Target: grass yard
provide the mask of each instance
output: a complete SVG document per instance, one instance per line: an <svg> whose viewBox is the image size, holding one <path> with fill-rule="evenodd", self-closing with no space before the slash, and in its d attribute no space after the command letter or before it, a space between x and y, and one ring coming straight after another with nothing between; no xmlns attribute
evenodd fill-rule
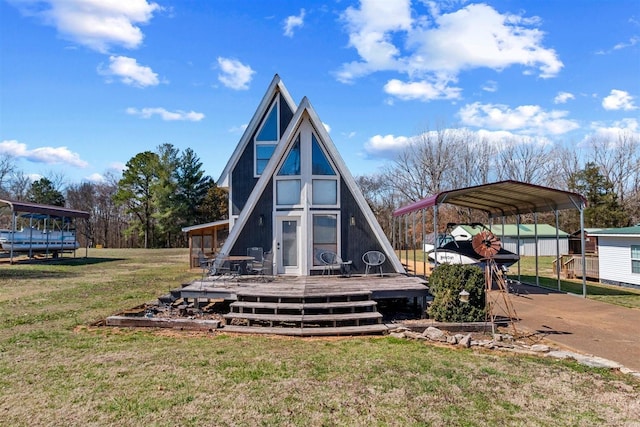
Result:
<svg viewBox="0 0 640 427"><path fill-rule="evenodd" d="M600 369L590 369L571 362L441 347L387 337L309 339L265 337L158 330L133 330L90 326L97 320L148 301L201 275L199 271L188 271L188 250L123 250L97 249L89 251L89 258L65 259L54 262L10 265L0 262L0 415L3 425L18 426L141 426L191 426L322 425L369 426L492 426L496 425L565 426L632 425L640 418L640 382L632 377Z"/></svg>

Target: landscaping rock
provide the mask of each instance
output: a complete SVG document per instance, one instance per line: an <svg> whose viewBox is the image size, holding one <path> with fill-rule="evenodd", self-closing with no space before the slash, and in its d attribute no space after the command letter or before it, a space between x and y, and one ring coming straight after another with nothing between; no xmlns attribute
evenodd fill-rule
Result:
<svg viewBox="0 0 640 427"><path fill-rule="evenodd" d="M403 332L405 337L411 339L422 340L426 340L427 338L423 335L419 333L412 331L408 330Z"/></svg>
<svg viewBox="0 0 640 427"><path fill-rule="evenodd" d="M530 347L530 350L536 352L545 353L551 351L550 347L546 345L542 344L535 344Z"/></svg>
<svg viewBox="0 0 640 427"><path fill-rule="evenodd" d="M450 344L454 345L458 343L458 338L457 340L456 336L447 336L447 343Z"/></svg>
<svg viewBox="0 0 640 427"><path fill-rule="evenodd" d="M437 328L430 326L424 331L423 336L433 341L445 341L447 340L446 335L444 332Z"/></svg>
<svg viewBox="0 0 640 427"><path fill-rule="evenodd" d="M405 332L390 332L389 335L395 338L397 338L401 339L406 338Z"/></svg>
<svg viewBox="0 0 640 427"><path fill-rule="evenodd" d="M471 334L467 334L467 335L461 338L458 342L458 344L459 346L469 348L471 345L472 338Z"/></svg>

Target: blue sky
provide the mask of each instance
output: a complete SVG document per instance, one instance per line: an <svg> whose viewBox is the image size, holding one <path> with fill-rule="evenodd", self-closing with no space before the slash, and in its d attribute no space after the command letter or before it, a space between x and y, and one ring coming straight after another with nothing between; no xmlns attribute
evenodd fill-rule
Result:
<svg viewBox="0 0 640 427"><path fill-rule="evenodd" d="M0 0L0 153L14 155L22 172L38 175L62 174L68 183L99 180L110 171L120 171L129 158L168 142L182 150L190 146L202 160L206 173L217 179L274 75L278 73L296 102L307 96L354 175L375 173L419 133L446 128L464 128L495 140L521 138L541 144L558 143L577 148L598 134L614 138L621 131L640 136L640 3L636 0L494 1L478 2L450 0L441 2L398 0L255 1L241 0Z"/></svg>

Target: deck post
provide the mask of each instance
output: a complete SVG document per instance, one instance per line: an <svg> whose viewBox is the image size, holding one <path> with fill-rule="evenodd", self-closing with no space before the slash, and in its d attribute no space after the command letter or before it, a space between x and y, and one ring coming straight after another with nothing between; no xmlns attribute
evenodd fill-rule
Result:
<svg viewBox="0 0 640 427"><path fill-rule="evenodd" d="M536 286L540 287L539 280L539 270L538 247L538 217L537 212L534 212L534 246L535 262L536 282Z"/></svg>

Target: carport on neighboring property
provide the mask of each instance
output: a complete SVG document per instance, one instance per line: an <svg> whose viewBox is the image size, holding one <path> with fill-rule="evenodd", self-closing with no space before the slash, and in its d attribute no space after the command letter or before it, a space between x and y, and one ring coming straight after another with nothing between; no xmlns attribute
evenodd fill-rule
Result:
<svg viewBox="0 0 640 427"><path fill-rule="evenodd" d="M555 213L556 230L559 230L559 211L570 209L579 210L582 245L584 249L584 210L587 201L581 194L510 180L441 192L397 209L394 213L394 242L400 245L419 247L423 246L425 234L426 210L433 209L433 229L438 232L438 207L445 203L486 212L490 224L496 219L500 219L504 227L506 217L515 216L517 225L520 225L520 216L524 214L534 214L534 237L537 241L538 213L551 212ZM583 296L586 297L586 266L584 250L582 256L582 266ZM414 232L418 214L423 224L421 236ZM535 245L536 267L536 285L539 285L538 249ZM559 235L556 234L556 256L560 257ZM557 268L558 289L560 289L560 272ZM520 273L518 265L518 277Z"/></svg>

